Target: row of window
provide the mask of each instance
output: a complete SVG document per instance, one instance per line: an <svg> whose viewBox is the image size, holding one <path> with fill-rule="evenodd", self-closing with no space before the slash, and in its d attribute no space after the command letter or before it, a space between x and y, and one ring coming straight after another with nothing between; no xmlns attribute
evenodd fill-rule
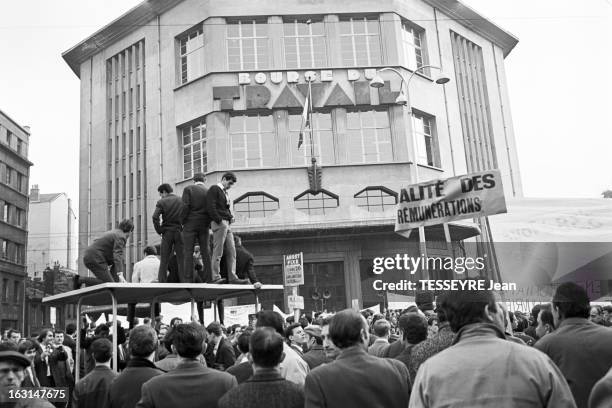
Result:
<svg viewBox="0 0 612 408"><path fill-rule="evenodd" d="M5 303L11 300L13 304L14 303L19 303L21 298L21 282L14 280L12 283L13 290L12 293L12 299L10 295L10 291L11 281L5 277L2 281L2 286L0 289L0 300Z"/></svg>
<svg viewBox="0 0 612 408"><path fill-rule="evenodd" d="M21 173L15 169L6 164L7 163L0 162L0 183L3 183L24 194L28 194L28 181L27 176Z"/></svg>
<svg viewBox="0 0 612 408"><path fill-rule="evenodd" d="M326 30L326 25L331 23L306 17L301 19L291 18L283 18L283 53L285 60L285 67L271 67L272 42L270 40L269 24L265 21L257 20L239 20L226 22L226 48L228 69L237 71L263 69L304 69L329 67L330 63L326 44L333 40L327 36L329 32L338 32L341 51L342 65L347 66L370 66L382 64L381 24L385 23L389 24L393 21L380 21L379 16L342 18L337 22L339 30ZM178 38L180 65L180 84L185 83L203 75L205 70L204 36L203 25L200 24L188 33ZM424 30L407 21L403 20L401 24L401 43L404 50L404 58L403 65L412 70L426 64L426 55L424 47Z"/></svg>
<svg viewBox="0 0 612 408"><path fill-rule="evenodd" d="M280 126L275 126L275 117L270 114L230 116L229 120L230 162L233 169L264 168L275 167L277 162L277 130ZM385 163L393 160L392 140L388 110L348 111L346 117L348 164ZM184 127L180 130L183 147L183 173L185 180L197 172L207 172L207 140L205 119L195 124ZM314 154L320 165L331 165L336 163L337 140L334 127L335 114L319 112L313 114L313 127ZM413 116L413 129L417 142L417 163L425 165L440 167L437 140L434 127L435 121L433 117L415 112ZM282 128L288 129L290 150L290 166L306 166L310 164L311 146L310 137L305 137L301 149L297 148L301 126L302 116L296 113L287 115L287 123ZM412 146L408 146L408 150L412 151Z"/></svg>
<svg viewBox="0 0 612 408"><path fill-rule="evenodd" d="M4 259L21 265L25 265L25 246L5 239L0 238L0 259Z"/></svg>
<svg viewBox="0 0 612 408"><path fill-rule="evenodd" d="M26 228L26 211L18 207L7 202L0 201L0 221L8 223L22 228Z"/></svg>
<svg viewBox="0 0 612 408"><path fill-rule="evenodd" d="M25 142L10 131L2 126L0 126L0 142L4 143L8 147L22 156L27 157L27 144Z"/></svg>
<svg viewBox="0 0 612 408"><path fill-rule="evenodd" d="M233 205L234 213L245 218L258 218L270 215L279 209L279 202L278 198L264 192L252 192L245 194L234 201ZM373 212L382 212L394 207L397 203L398 194L394 191L385 187L380 187L370 186L360 191L354 195L355 202L357 206ZM310 215L320 215L339 206L339 197L331 192L323 190L318 192L309 190L302 193L294 198L296 209L300 210Z"/></svg>

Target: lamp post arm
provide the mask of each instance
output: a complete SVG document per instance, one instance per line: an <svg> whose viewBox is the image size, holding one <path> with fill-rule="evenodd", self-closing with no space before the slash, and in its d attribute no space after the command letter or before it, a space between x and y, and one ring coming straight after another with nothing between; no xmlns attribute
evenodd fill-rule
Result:
<svg viewBox="0 0 612 408"><path fill-rule="evenodd" d="M436 69L441 71L442 70L440 67L432 65L423 65L414 70L406 82L407 82L407 89L410 82L416 73L422 70L429 68Z"/></svg>

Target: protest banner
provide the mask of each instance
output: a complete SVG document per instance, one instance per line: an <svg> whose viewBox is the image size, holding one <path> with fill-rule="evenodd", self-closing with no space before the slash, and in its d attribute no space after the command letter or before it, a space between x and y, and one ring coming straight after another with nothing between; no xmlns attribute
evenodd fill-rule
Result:
<svg viewBox="0 0 612 408"><path fill-rule="evenodd" d="M507 212L500 173L497 169L444 179L434 180L409 186L401 189L397 211L397 216L395 226L395 232L400 232L426 226L445 223L456 220L474 218Z"/></svg>

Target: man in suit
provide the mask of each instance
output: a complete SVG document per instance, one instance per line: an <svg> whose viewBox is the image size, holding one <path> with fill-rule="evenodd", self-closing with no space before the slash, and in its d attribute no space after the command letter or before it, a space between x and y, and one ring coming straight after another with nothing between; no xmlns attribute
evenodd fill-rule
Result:
<svg viewBox="0 0 612 408"><path fill-rule="evenodd" d="M136 406L141 408L166 407L196 408L205 407L216 407L219 399L228 391L237 385L236 379L230 374L203 366L197 359L202 350L202 344L204 339L203 328L196 323L176 325L175 329L173 343L181 362L175 369L169 372L155 377L143 384L141 399Z"/></svg>
<svg viewBox="0 0 612 408"><path fill-rule="evenodd" d="M152 378L163 374L163 371L157 368L153 362L158 341L156 332L151 326L145 325L140 325L131 330L129 338L129 348L131 353L131 357L125 370L118 376L113 381L110 387L109 398L110 408L133 408L141 398L141 388L143 384Z"/></svg>
<svg viewBox="0 0 612 408"><path fill-rule="evenodd" d="M409 398L408 369L399 361L371 356L367 352L369 337L368 324L361 314L347 308L333 316L329 329L330 335L335 345L340 349L340 353L335 362L317 367L306 377L305 388L305 408L326 407L338 407L403 408L407 408Z"/></svg>
<svg viewBox="0 0 612 408"><path fill-rule="evenodd" d="M184 263L185 276L188 283L199 281L204 282L210 278L210 269L211 265L210 256L208 249L210 221L208 214L206 198L208 191L204 184L206 179L204 173L195 173L193 177L194 184L186 187L183 191L182 197L183 205L182 221L183 227L184 251ZM201 250L203 269L198 271L199 275L194 277L194 261L193 256L196 239Z"/></svg>
<svg viewBox="0 0 612 408"><path fill-rule="evenodd" d="M534 347L548 355L560 369L568 383L577 406L587 408L589 396L596 382L602 378L612 366L612 329L599 325L588 320L590 309L590 300L585 289L573 282L567 282L558 286L552 300L552 313L556 330L537 341Z"/></svg>
<svg viewBox="0 0 612 408"><path fill-rule="evenodd" d="M206 329L208 333L208 346L205 355L207 366L223 371L234 365L236 359L234 353L233 348L227 340L223 338L221 325L217 322L213 322L208 325Z"/></svg>
<svg viewBox="0 0 612 408"><path fill-rule="evenodd" d="M132 221L125 219L119 223L118 228L107 232L97 239L85 250L83 260L85 265L102 283L107 282L126 282L123 272L124 268L124 250L126 242L134 228Z"/></svg>
<svg viewBox="0 0 612 408"><path fill-rule="evenodd" d="M167 183L163 183L157 188L161 198L158 201L152 218L155 230L162 238L158 282L163 283L167 281L166 273L168 269L168 263L172 253L176 254L178 265L178 273L180 282L187 282L183 271L184 263L183 259L184 251L183 246L182 225L183 202L181 198L175 195L171 186Z"/></svg>
<svg viewBox="0 0 612 408"><path fill-rule="evenodd" d="M385 319L381 319L376 321L373 325L373 333L376 337L373 344L368 348L368 353L373 356L382 357L383 351L389 344L389 340L388 342L391 327L389 322Z"/></svg>
<svg viewBox="0 0 612 408"><path fill-rule="evenodd" d="M281 376L279 367L283 354L283 338L270 327L256 329L250 338L250 360L253 366L254 375L244 383L233 389L223 396L219 402L219 408L302 408L304 404L304 395L300 386L286 380Z"/></svg>
<svg viewBox="0 0 612 408"><path fill-rule="evenodd" d="M73 399L73 407L77 408L81 407L86 408L107 408L109 401L109 392L111 383L117 374L110 369L110 361L112 357L112 344L107 338L101 338L94 341L91 346L93 356L96 364L94 369L82 379L77 382L74 388Z"/></svg>
<svg viewBox="0 0 612 408"><path fill-rule="evenodd" d="M236 183L237 179L233 173L229 172L223 175L221 182L210 187L207 194L207 202L208 214L211 219L211 228L213 233L212 270L212 283L223 283L220 271L221 258L225 253L226 259L227 274L229 283L248 284L248 279L239 279L236 274L236 252L234 240L230 225L234 220L231 210L231 201L228 194L228 190Z"/></svg>

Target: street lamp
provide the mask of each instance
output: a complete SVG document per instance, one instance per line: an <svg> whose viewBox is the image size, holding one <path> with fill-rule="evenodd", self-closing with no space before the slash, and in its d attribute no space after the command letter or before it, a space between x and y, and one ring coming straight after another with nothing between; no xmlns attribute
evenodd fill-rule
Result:
<svg viewBox="0 0 612 408"><path fill-rule="evenodd" d="M410 119L412 119L412 110L410 105L409 92L409 84L416 73L427 68L435 69L439 71L438 76L433 80L437 84L447 84L451 79L444 73L440 67L429 65L423 65L414 70L407 80L402 72L392 67L386 67L379 70L370 82L370 86L374 88L383 88L384 82L379 73L385 71L391 71L401 78L400 89L400 93L396 98L395 103L407 108ZM414 168L414 181L415 185L419 181L418 168L417 143L414 131L411 125L412 135L413 162ZM419 229L419 239L423 255L427 258L427 253L425 241L424 227L422 225ZM451 240L448 233L447 225L445 223L444 228L447 241ZM427 270L427 261L425 264L425 270ZM406 87L406 91L404 93L404 83Z"/></svg>

